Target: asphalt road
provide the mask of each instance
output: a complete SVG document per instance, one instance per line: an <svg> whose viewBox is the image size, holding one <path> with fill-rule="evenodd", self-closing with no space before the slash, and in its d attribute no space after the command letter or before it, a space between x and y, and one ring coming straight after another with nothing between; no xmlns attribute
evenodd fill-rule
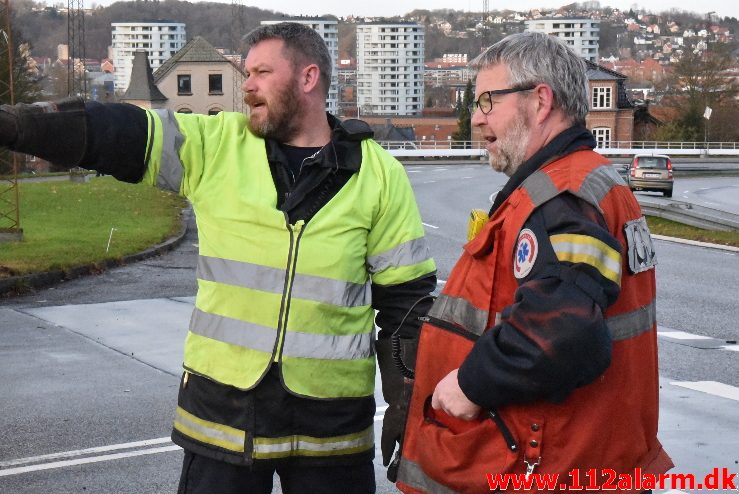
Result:
<svg viewBox="0 0 739 494"><path fill-rule="evenodd" d="M0 493L154 493L175 492L182 452L167 441L176 400L181 348L196 287L194 275L198 239L193 226L180 246L166 255L58 285L30 295L0 301L0 404ZM739 284L739 253L658 241L658 307L662 400L660 437L677 464L676 472L703 474L715 468L739 469L739 354L729 342L739 340L739 306L736 295ZM505 178L492 173L485 164L408 166L441 280L445 280L460 251L470 208L489 208L490 195L502 186ZM709 177L702 179L677 179L675 190L695 201L710 201L728 210L735 206L737 179ZM395 492L378 463L376 471L379 493ZM377 427L384 410L378 397Z"/></svg>

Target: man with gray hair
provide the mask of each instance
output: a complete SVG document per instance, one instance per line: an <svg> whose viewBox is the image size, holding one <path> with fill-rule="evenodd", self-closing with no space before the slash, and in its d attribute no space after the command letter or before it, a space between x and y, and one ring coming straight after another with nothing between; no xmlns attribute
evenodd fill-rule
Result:
<svg viewBox="0 0 739 494"><path fill-rule="evenodd" d="M476 493L495 490L565 490L589 483L605 490L616 487L614 480L630 475L632 484L617 484L621 491L644 491L655 487L633 472L661 474L673 466L657 438L658 386L655 302L655 256L647 224L632 193L607 160L593 150L596 141L584 125L589 103L584 62L556 37L530 32L508 36L472 61L477 73L472 123L486 142L492 168L511 177L495 198L486 223L468 244L421 328L413 391L397 471L397 485L406 493Z"/></svg>
<svg viewBox="0 0 739 494"><path fill-rule="evenodd" d="M0 145L64 164L95 169L125 182L155 184L185 195L194 207L199 234L198 291L187 337L172 439L185 450L179 486L180 494L265 494L272 491L275 472L285 493L374 493L375 354L380 363L388 409L383 423L382 448L387 460L400 437L405 414L401 398L408 384L392 362L392 349L412 360L420 316L429 309L428 294L436 288L436 275L413 192L402 165L371 139L372 131L364 121L338 119L324 110L332 71L328 49L318 32L298 22L262 26L246 36L246 78L242 87L250 114L226 112L211 116L142 109L131 105L72 101L59 104L4 106L0 109ZM381 330L375 339L375 321Z"/></svg>

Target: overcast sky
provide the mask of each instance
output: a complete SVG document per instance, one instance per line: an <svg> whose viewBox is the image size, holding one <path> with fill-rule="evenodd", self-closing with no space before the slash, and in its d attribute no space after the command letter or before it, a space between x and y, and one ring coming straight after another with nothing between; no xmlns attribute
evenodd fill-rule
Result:
<svg viewBox="0 0 739 494"><path fill-rule="evenodd" d="M450 9L478 12L482 10L483 0L311 0L241 0L244 6L252 6L293 15L318 15L331 14L341 17L350 15L375 16L388 16L401 15L416 9ZM629 10L631 6L657 13L673 9L684 10L704 14L712 11L723 17L727 16L739 18L739 0L643 0L636 2L629 0L601 0L600 5ZM499 10L509 8L521 11L540 7L553 8L573 2L552 0L527 0L503 1L489 0L489 10ZM85 0L85 6L100 5L110 5L114 0Z"/></svg>

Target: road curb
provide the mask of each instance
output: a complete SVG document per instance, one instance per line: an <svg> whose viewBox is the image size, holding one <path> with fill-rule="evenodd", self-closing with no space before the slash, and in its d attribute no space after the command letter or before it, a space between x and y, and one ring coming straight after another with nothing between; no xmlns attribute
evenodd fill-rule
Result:
<svg viewBox="0 0 739 494"><path fill-rule="evenodd" d="M7 298L84 276L98 274L115 267L129 264L160 255L177 247L183 240L187 232L187 225L192 213L191 205L180 212L180 230L173 236L160 243L142 251L125 256L120 259L113 259L70 268L66 270L56 270L47 272L37 273L0 279L0 298Z"/></svg>
<svg viewBox="0 0 739 494"><path fill-rule="evenodd" d="M655 239L665 241L684 244L689 245L715 249L733 252L739 252L739 247L717 244L710 243L692 240L673 237L655 234L650 235Z"/></svg>

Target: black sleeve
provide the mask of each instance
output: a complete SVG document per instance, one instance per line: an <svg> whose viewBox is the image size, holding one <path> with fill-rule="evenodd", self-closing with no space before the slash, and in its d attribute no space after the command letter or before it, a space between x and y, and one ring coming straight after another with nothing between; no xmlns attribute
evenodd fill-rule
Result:
<svg viewBox="0 0 739 494"><path fill-rule="evenodd" d="M549 201L534 212L524 227L532 231L538 241L539 253L529 274L519 280L514 303L503 310L501 323L481 336L459 370L458 381L465 395L478 405L491 409L508 404L533 402L542 399L554 402L562 401L576 388L592 382L611 364L611 337L602 314L615 301L620 291L621 252L619 243L610 233L601 214L589 204L566 193ZM599 261L578 255L583 245L596 247L595 255L610 256ZM551 242L565 240L556 253Z"/></svg>
<svg viewBox="0 0 739 494"><path fill-rule="evenodd" d="M87 121L87 146L83 157L79 164L83 167L96 170L102 173L111 175L119 180L132 183L140 182L145 174L147 163L148 119L145 110L133 105L123 103L105 104L89 101L85 106Z"/></svg>
<svg viewBox="0 0 739 494"><path fill-rule="evenodd" d="M405 316L405 321L399 331L399 337L404 338L417 338L421 323L418 318L425 315L430 308L433 301L429 295L436 287L437 281L435 273L418 279L396 285L387 286L372 284L372 304L374 309L378 311L376 318L376 323L380 329L378 339L389 338L396 330ZM412 313L407 312L413 307Z"/></svg>

